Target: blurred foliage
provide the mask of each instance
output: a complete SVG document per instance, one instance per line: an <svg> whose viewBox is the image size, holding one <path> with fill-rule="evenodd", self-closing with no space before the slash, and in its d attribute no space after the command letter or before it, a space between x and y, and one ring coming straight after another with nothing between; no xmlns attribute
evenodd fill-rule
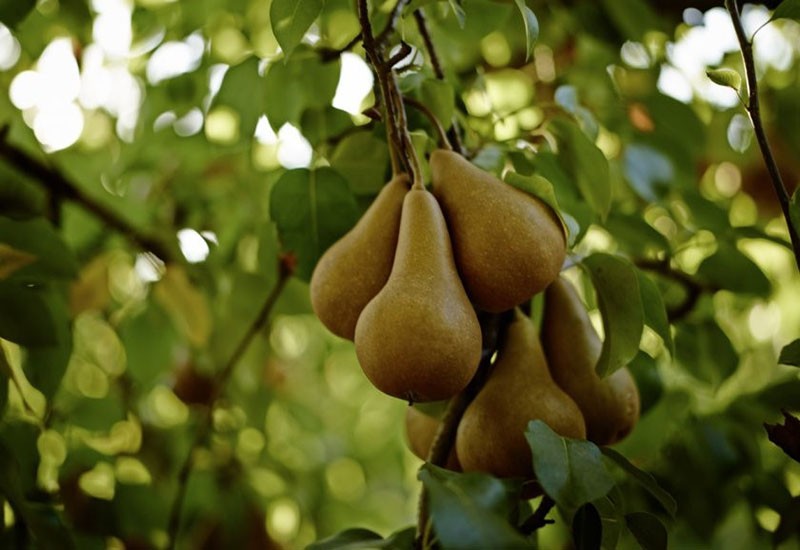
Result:
<svg viewBox="0 0 800 550"><path fill-rule="evenodd" d="M180 548L343 547L410 547L420 481L430 490L434 526L444 546L521 541L509 521L523 522L538 501L520 503L506 482L478 474L460 476L419 462L402 443L404 404L371 388L358 366L352 344L330 335L311 313L306 282L320 253L351 227L390 174L383 122L360 114L374 104L374 94L351 84L366 71L360 44L341 52L360 31L350 0L139 0L0 2L0 122L4 127L0 165L0 496L3 508L1 548L165 548L178 471L191 447L220 373L278 279L279 254L292 253L298 266L261 331L241 359L213 411L210 437L196 449L183 509ZM578 469L542 482L559 504L557 522L537 531L540 548L552 548L602 532L603 546L664 548L664 526L674 548L799 548L800 466L769 441L761 424L780 420L782 410L800 410L798 277L786 230L747 120L734 94L742 64L724 9L700 3L590 1L412 0L406 7L388 44L409 43L416 53L399 78L403 93L423 101L444 123L455 120L472 162L518 185L557 203L569 232L572 258L586 269L573 274L604 330L621 338L603 348L608 372L629 361L643 397L643 417L632 435L613 450L581 449ZM755 40L764 115L780 168L793 190L800 179L800 30L798 2L787 0ZM83 198L171 245L175 257L159 259L105 224ZM61 195L35 174L14 166L15 150L55 169L79 189L80 197ZM437 79L411 10L423 8L445 76ZM437 136L420 112L408 111L416 146L429 153ZM771 15L762 5L744 6L750 33ZM374 27L381 30L395 2L373 2ZM701 72L683 64L691 50ZM484 518L465 529L463 514ZM569 445L550 432L552 448Z"/></svg>

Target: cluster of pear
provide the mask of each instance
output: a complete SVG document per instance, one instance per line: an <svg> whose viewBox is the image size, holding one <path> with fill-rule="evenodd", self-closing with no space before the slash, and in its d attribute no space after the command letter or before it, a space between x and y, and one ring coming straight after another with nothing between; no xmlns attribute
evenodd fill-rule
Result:
<svg viewBox="0 0 800 550"><path fill-rule="evenodd" d="M385 393L412 402L443 400L458 394L473 377L481 358L482 336L475 308L489 312L505 312L542 291L558 275L566 254L565 234L558 216L542 201L506 184L452 151L436 150L430 157L432 194L420 185L409 188L409 179L401 174L388 183L352 230L327 250L315 268L310 287L312 305L319 319L336 335L354 340L359 363L372 384Z"/></svg>
<svg viewBox="0 0 800 550"><path fill-rule="evenodd" d="M640 398L636 384L627 367L618 370L606 378L601 378L594 369L602 351L602 344L576 291L566 279L559 277L546 289L541 331L537 333L534 323L517 309L486 384L465 412L457 431L455 447L446 466L455 471L483 471L502 477L532 477L532 453L523 434L530 419L543 420L558 433L567 437L588 439L600 445L614 444L630 433L639 418ZM406 435L412 453L425 460L441 421L410 406L406 418Z"/></svg>

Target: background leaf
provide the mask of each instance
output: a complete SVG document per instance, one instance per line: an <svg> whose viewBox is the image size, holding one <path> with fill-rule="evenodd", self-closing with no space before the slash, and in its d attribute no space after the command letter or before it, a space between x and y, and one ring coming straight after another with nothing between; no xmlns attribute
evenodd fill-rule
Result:
<svg viewBox="0 0 800 550"><path fill-rule="evenodd" d="M601 517L596 507L591 503L586 503L579 508L572 519L572 537L576 550L599 550L601 546L603 531Z"/></svg>
<svg viewBox="0 0 800 550"><path fill-rule="evenodd" d="M772 19L786 18L800 21L800 0L783 0L777 7L773 13Z"/></svg>
<svg viewBox="0 0 800 550"><path fill-rule="evenodd" d="M677 511L677 505L675 499L659 485L657 481L650 474L639 469L633 464L623 455L617 451L608 447L603 447L601 450L603 454L609 458L620 467L651 494L673 518Z"/></svg>
<svg viewBox="0 0 800 550"><path fill-rule="evenodd" d="M797 339L782 348L778 361L779 363L794 366L800 366L800 339Z"/></svg>
<svg viewBox="0 0 800 550"><path fill-rule="evenodd" d="M309 28L321 12L323 5L322 0L273 0L270 7L270 17L273 33L285 54L286 58L290 56Z"/></svg>
<svg viewBox="0 0 800 550"><path fill-rule="evenodd" d="M519 10L523 20L526 40L526 60L528 60L532 54L533 48L539 34L539 23L533 11L525 4L525 0L515 0L515 4Z"/></svg>
<svg viewBox="0 0 800 550"><path fill-rule="evenodd" d="M5 25L13 29L31 12L36 5L36 0L0 0L0 20Z"/></svg>
<svg viewBox="0 0 800 550"><path fill-rule="evenodd" d="M644 320L645 324L654 330L662 339L666 347L674 354L674 346L671 329L667 316L667 314L662 295L654 281L648 276L640 270L636 270L644 313Z"/></svg>
<svg viewBox="0 0 800 550"><path fill-rule="evenodd" d="M628 528L641 546L643 550L667 550L667 532L665 527L657 517L651 514L644 512L635 512L625 515L625 521Z"/></svg>
<svg viewBox="0 0 800 550"><path fill-rule="evenodd" d="M629 262L605 253L597 253L583 259L582 264L588 270L597 294L597 299L603 321L605 335L601 354L596 369L601 378L609 375L632 360L637 354L645 320L641 294L636 270Z"/></svg>
<svg viewBox="0 0 800 550"><path fill-rule="evenodd" d="M39 287L33 287L13 281L0 281L0 337L18 344L31 347L56 345L58 341L55 324L46 302L46 289Z"/></svg>
<svg viewBox="0 0 800 550"><path fill-rule="evenodd" d="M300 278L308 280L318 259L327 248L342 236L355 224L357 217L357 209L355 201L343 177L330 168L321 168L316 170L300 169L287 171L275 184L271 192L270 205L270 214L276 224L284 250L292 252L297 256L298 262L296 274Z"/></svg>
<svg viewBox="0 0 800 550"><path fill-rule="evenodd" d="M20 279L47 280L54 278L68 279L74 277L78 270L78 265L73 254L50 224L43 218L37 218L26 220L14 220L0 216L0 242L14 249L34 256L35 260L15 271L15 277Z"/></svg>

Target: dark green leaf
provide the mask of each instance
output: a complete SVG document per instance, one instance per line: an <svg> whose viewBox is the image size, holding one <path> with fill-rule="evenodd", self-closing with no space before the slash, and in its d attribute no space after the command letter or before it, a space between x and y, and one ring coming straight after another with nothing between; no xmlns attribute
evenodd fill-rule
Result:
<svg viewBox="0 0 800 550"><path fill-rule="evenodd" d="M49 400L55 395L59 388L72 354L73 342L70 319L65 293L53 288L41 295L49 312L54 328L55 345L44 347L33 347L28 350L23 365L24 372L29 382Z"/></svg>
<svg viewBox="0 0 800 550"><path fill-rule="evenodd" d="M697 271L698 278L715 287L743 294L750 294L763 297L768 296L771 290L771 284L769 280L757 264L733 245L725 242L718 242L718 249L715 253L703 260Z"/></svg>
<svg viewBox="0 0 800 550"><path fill-rule="evenodd" d="M608 162L604 155L577 125L564 119L555 119L552 123L555 132L559 139L559 162L572 177L584 198L598 215L602 218L606 216L610 208L611 200L611 191Z"/></svg>
<svg viewBox="0 0 800 550"><path fill-rule="evenodd" d="M516 531L506 519L513 495L503 482L487 475L478 473L456 474L426 463L420 470L418 476L427 490L429 499L431 516L436 535L444 548L463 549L486 548L525 548L531 546Z"/></svg>
<svg viewBox="0 0 800 550"><path fill-rule="evenodd" d="M36 0L0 0L0 21L9 28L14 29L33 9L36 5Z"/></svg>
<svg viewBox="0 0 800 550"><path fill-rule="evenodd" d="M540 420L536 420L529 423L525 436L532 451L535 474L545 493L556 501L559 506L570 511L575 510L583 504L597 499L607 494L614 484L603 463L600 449L589 441L565 438L558 435L545 423Z"/></svg>
<svg viewBox="0 0 800 550"><path fill-rule="evenodd" d="M553 186L546 178L538 175L525 176L514 172L507 172L504 177L504 181L512 186L540 199L553 209L556 214L560 213Z"/></svg>
<svg viewBox="0 0 800 550"><path fill-rule="evenodd" d="M654 515L644 512L636 512L625 515L625 521L628 528L642 548L644 550L666 550L668 538L667 531L661 521Z"/></svg>
<svg viewBox="0 0 800 550"><path fill-rule="evenodd" d="M777 7L773 13L772 19L777 19L781 18L794 19L800 21L800 0L783 0Z"/></svg>
<svg viewBox="0 0 800 550"><path fill-rule="evenodd" d="M52 278L71 279L78 273L78 265L72 251L66 246L61 238L49 222L43 218L37 218L26 220L14 220L0 216L0 243L35 256L36 260L14 273L15 278L40 280Z"/></svg>
<svg viewBox="0 0 800 550"><path fill-rule="evenodd" d="M572 521L572 535L574 544L576 550L600 550L601 546L603 529L600 515L596 507L590 503L586 503L579 508L575 514Z"/></svg>
<svg viewBox="0 0 800 550"><path fill-rule="evenodd" d="M298 262L296 275L304 280L308 280L318 259L325 250L348 231L357 221L357 206L345 179L333 169L321 168L316 170L300 169L287 171L273 186L270 199L270 214L277 227L284 251L295 253Z"/></svg>
<svg viewBox="0 0 800 550"><path fill-rule="evenodd" d="M641 144L630 144L625 148L624 157L624 172L627 179L636 193L646 201L655 201L663 196L675 177L675 174L671 160L661 152L650 146Z"/></svg>
<svg viewBox="0 0 800 550"><path fill-rule="evenodd" d="M58 337L54 321L46 302L46 291L41 287L36 287L13 281L0 281L0 337L27 347L48 346L58 345Z"/></svg>
<svg viewBox="0 0 800 550"><path fill-rule="evenodd" d="M677 511L677 505L675 499L659 485L657 481L648 473L641 470L631 463L625 456L613 449L608 447L603 447L601 450L604 455L609 458L621 468L653 496L670 515L674 517Z"/></svg>
<svg viewBox="0 0 800 550"><path fill-rule="evenodd" d="M348 136L341 141L336 148L330 160L331 166L346 178L353 192L357 194L373 194L379 192L385 182L389 159L389 155L386 142L378 138L370 132L359 132Z"/></svg>
<svg viewBox="0 0 800 550"><path fill-rule="evenodd" d="M588 270L597 294L598 303L603 322L605 336L601 355L596 368L598 375L604 377L623 367L637 354L644 325L644 314L641 294L636 269L627 261L605 253L597 253L583 259L582 265Z"/></svg>
<svg viewBox="0 0 800 550"><path fill-rule="evenodd" d="M779 363L782 364L794 366L800 366L800 339L797 339L782 348L779 358Z"/></svg>
<svg viewBox="0 0 800 550"><path fill-rule="evenodd" d="M739 356L730 339L727 335L713 319L681 324L678 328L675 340L676 359L683 364L686 370L701 380L713 385L717 386L735 372L739 363Z"/></svg>
<svg viewBox="0 0 800 550"><path fill-rule="evenodd" d="M339 79L340 61L323 63L317 54L305 48L300 48L287 63L274 63L269 66L264 89L264 109L273 129L277 132L287 121L298 127L303 113L307 109L328 107L333 99Z"/></svg>
<svg viewBox="0 0 800 550"><path fill-rule="evenodd" d="M332 107L319 107L309 109L304 112L301 118L301 127L304 135L313 146L342 134L347 130L353 127L353 123L350 115L343 111Z"/></svg>
<svg viewBox="0 0 800 550"><path fill-rule="evenodd" d="M663 20L645 0L604 0L602 4L605 11L622 36L630 40L642 41L644 34L649 30L661 30L663 26Z"/></svg>
<svg viewBox="0 0 800 550"><path fill-rule="evenodd" d="M629 363L627 367L634 378L640 395L640 415L644 415L660 400L664 393L664 386L654 358L641 350L634 359Z"/></svg>
<svg viewBox="0 0 800 550"><path fill-rule="evenodd" d="M607 219L604 226L620 243L624 248L636 256L646 257L651 252L669 250L670 246L666 238L639 215L611 212Z"/></svg>
<svg viewBox="0 0 800 550"><path fill-rule="evenodd" d="M539 23L533 11L525 4L525 0L515 0L515 4L519 10L523 20L526 40L526 61L529 59L532 53L534 45L539 35Z"/></svg>
<svg viewBox="0 0 800 550"><path fill-rule="evenodd" d="M662 296L655 282L648 276L640 270L637 270L638 281L644 313L644 320L645 324L654 330L662 339L666 347L674 354L674 345L672 337L671 330Z"/></svg>
<svg viewBox="0 0 800 550"><path fill-rule="evenodd" d="M427 79L422 82L420 89L420 99L431 111L442 126L446 129L450 127L455 109L455 97L453 87L448 83L442 80L436 79Z"/></svg>
<svg viewBox="0 0 800 550"><path fill-rule="evenodd" d="M356 548L361 544L369 543L373 544L377 541L381 541L382 537L378 534L367 529L357 528L351 528L316 542L308 546L308 550L333 550L347 548Z"/></svg>
<svg viewBox="0 0 800 550"><path fill-rule="evenodd" d="M711 69L706 71L707 77L713 82L718 85L730 88L738 92L741 85L741 75L735 70L728 68L721 68L717 69Z"/></svg>
<svg viewBox="0 0 800 550"><path fill-rule="evenodd" d="M225 75L218 93L214 99L212 107L221 106L227 106L234 110L239 116L239 141L249 141L253 137L259 117L264 113L263 99L265 94L265 80L258 72L259 59L253 56L246 59L237 65L229 68Z"/></svg>
<svg viewBox="0 0 800 550"><path fill-rule="evenodd" d="M270 19L273 33L284 52L287 59L301 41L306 32L321 12L323 5L323 0L273 0L270 9Z"/></svg>

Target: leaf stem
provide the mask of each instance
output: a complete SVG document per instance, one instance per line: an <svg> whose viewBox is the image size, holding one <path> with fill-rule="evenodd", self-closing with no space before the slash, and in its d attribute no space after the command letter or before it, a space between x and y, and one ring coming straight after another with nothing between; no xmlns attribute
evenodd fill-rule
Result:
<svg viewBox="0 0 800 550"><path fill-rule="evenodd" d="M753 54L753 43L747 38L742 24L738 5L736 0L725 0L725 6L730 15L740 47L745 70L748 98L746 109L750 117L761 153L768 170L773 187L781 207L788 229L797 266L800 270L800 236L792 221L790 213L790 199L764 129L760 108L758 85Z"/></svg>
<svg viewBox="0 0 800 550"><path fill-rule="evenodd" d="M193 455L206 439L211 432L214 404L221 395L236 366L248 348L254 338L264 326L277 300L294 271L294 259L285 255L279 262L279 278L260 309L257 315L244 334L228 360L215 377L211 392L192 443L177 476L178 489L170 511L167 529L169 541L168 550L175 550L180 530L180 522L189 478L193 465Z"/></svg>
<svg viewBox="0 0 800 550"><path fill-rule="evenodd" d="M418 110L425 115L434 127L438 134L440 147L450 150L453 150L444 127L432 111L423 103L411 97L407 96L403 98L405 102Z"/></svg>
<svg viewBox="0 0 800 550"><path fill-rule="evenodd" d="M22 173L35 179L38 184L49 192L51 196L76 203L107 226L123 235L140 250L151 252L166 262L183 262L182 256L171 243L169 244L157 236L148 233L134 225L112 209L88 194L58 170L45 164L22 149L8 142L9 126L0 127L0 158Z"/></svg>

